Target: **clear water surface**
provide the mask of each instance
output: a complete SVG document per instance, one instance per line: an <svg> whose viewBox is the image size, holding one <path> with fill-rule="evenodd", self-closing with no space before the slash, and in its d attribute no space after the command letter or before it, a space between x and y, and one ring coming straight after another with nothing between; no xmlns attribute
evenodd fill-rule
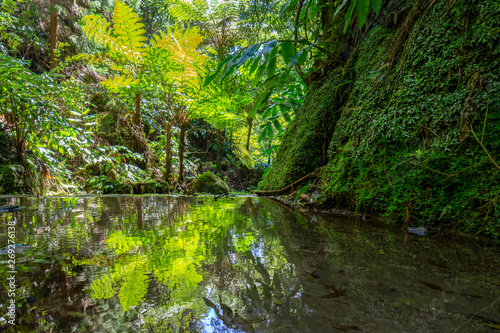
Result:
<svg viewBox="0 0 500 333"><path fill-rule="evenodd" d="M354 331L379 332L488 332L500 326L500 250L475 240L442 236L420 237L412 234L407 245L401 227L379 225L358 219L300 212L265 198L249 197L224 198L214 202L213 197L137 196L100 196L96 197L0 197L0 205L14 204L24 207L17 212L0 214L0 275L3 287L0 291L0 331L11 332L337 332ZM8 252L9 224L15 224L15 305L15 327L8 323L10 261Z"/></svg>

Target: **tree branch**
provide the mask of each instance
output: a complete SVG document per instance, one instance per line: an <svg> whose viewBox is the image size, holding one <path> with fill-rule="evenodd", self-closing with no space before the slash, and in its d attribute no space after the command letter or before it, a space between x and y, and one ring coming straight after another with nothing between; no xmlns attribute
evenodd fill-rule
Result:
<svg viewBox="0 0 500 333"><path fill-rule="evenodd" d="M492 163L500 170L500 164L499 166L496 162L489 153L486 148L480 140L479 140L474 131L471 124L469 124L470 129L473 135L482 148L485 152Z"/></svg>

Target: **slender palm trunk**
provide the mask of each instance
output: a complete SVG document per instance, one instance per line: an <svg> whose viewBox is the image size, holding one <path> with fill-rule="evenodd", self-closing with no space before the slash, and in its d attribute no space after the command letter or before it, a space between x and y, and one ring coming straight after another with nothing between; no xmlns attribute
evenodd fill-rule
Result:
<svg viewBox="0 0 500 333"><path fill-rule="evenodd" d="M217 165L217 169L220 169L221 158L222 152L222 131L218 129L216 129L217 147L217 159L216 163Z"/></svg>
<svg viewBox="0 0 500 333"><path fill-rule="evenodd" d="M253 117L247 117L248 129L247 139L246 148L248 152L250 147L250 142L252 130L253 122Z"/></svg>
<svg viewBox="0 0 500 333"><path fill-rule="evenodd" d="M188 123L187 122L180 124L179 145L179 182L183 182L184 180L184 161L185 141L185 134L187 127Z"/></svg>
<svg viewBox="0 0 500 333"><path fill-rule="evenodd" d="M171 182L172 157L171 137L172 133L172 123L167 121L166 126L166 138L165 153L166 157L165 168L165 181L169 183Z"/></svg>
<svg viewBox="0 0 500 333"><path fill-rule="evenodd" d="M57 47L57 33L58 17L57 10L54 6L56 2L56 0L52 0L50 1L52 8L51 7L50 21L49 36L50 50L50 54L49 58L50 64L50 68L51 70L57 67L57 61L55 57L55 51Z"/></svg>

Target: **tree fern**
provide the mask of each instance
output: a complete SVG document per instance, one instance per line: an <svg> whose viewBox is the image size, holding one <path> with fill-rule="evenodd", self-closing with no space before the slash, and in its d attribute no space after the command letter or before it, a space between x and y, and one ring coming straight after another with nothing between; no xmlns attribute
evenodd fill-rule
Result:
<svg viewBox="0 0 500 333"><path fill-rule="evenodd" d="M175 29L167 28L167 34L163 33L159 36L155 36L151 44L156 48L163 48L168 50L172 60L175 63L176 67L175 77L172 77L173 80L187 88L195 88L199 83L198 69L205 62L206 56L197 51L197 47L201 43L202 38L197 27L193 27L185 30L179 29L180 28Z"/></svg>

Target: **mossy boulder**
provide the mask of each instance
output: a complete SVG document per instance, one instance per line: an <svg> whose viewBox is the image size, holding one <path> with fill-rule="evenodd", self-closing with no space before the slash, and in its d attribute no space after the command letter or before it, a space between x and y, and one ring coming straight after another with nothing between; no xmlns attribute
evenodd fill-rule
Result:
<svg viewBox="0 0 500 333"><path fill-rule="evenodd" d="M95 177L91 178L87 183L84 190L88 193L119 194L165 194L173 192L174 189L168 182L152 180L136 182L132 182L117 175L115 179L110 179L105 176Z"/></svg>
<svg viewBox="0 0 500 333"><path fill-rule="evenodd" d="M217 195L222 194L229 194L229 188L227 184L217 176L211 172L207 171L199 176L194 182L191 193L209 193Z"/></svg>

